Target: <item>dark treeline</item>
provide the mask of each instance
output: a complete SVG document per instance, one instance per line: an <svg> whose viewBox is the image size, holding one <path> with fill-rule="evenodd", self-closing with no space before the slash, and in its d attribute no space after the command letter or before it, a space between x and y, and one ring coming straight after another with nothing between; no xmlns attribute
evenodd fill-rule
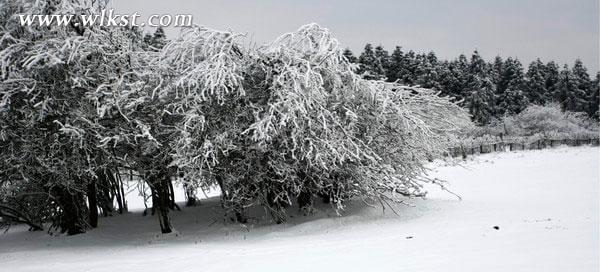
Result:
<svg viewBox="0 0 600 272"><path fill-rule="evenodd" d="M532 62L526 67L516 58L509 57L505 59L500 56L496 57L493 62L486 62L476 50L469 58L463 54L453 60L440 60L434 52L424 53L417 53L411 50L406 52L398 45L391 54L381 46L374 47L368 43L358 58L347 48L344 53L351 62L359 64L359 71L367 79L382 79L407 85L418 85L425 88L432 88L439 91L444 95L455 97L471 114L474 122L484 125L505 115L517 114L530 105L542 105L552 102L560 104L563 110L586 113L590 116L598 119L599 91L600 72L592 79L582 61L577 59L571 67L565 65L561 68L555 61L545 63L538 59Z"/></svg>

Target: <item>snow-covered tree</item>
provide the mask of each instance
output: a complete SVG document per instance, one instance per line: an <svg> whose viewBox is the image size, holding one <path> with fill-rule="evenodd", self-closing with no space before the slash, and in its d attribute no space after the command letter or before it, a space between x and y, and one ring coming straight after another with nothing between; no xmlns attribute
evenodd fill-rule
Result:
<svg viewBox="0 0 600 272"><path fill-rule="evenodd" d="M111 76L124 66L125 58L119 58L117 54L126 52L120 45L114 46L117 39L126 40L116 29L84 28L74 23L66 27L33 25L21 26L15 18L19 14L86 14L99 11L103 7L103 3L82 1L15 1L1 6L4 24L1 29L2 41L0 52L2 79L0 90L1 147L2 158L2 185L12 191L4 201L12 199L23 207L34 206L39 208L37 221L50 220L65 233L74 234L83 232L90 226L95 227L97 220L97 183L113 166L111 158L112 154L99 146L96 134L104 125L96 113L92 92L103 87L110 88L111 82L119 78ZM18 196L37 196L22 198Z"/></svg>
<svg viewBox="0 0 600 272"><path fill-rule="evenodd" d="M439 82L439 64L437 58L433 52L426 54L422 54L418 57L419 63L416 74L416 83L421 87L436 90L441 90L441 86Z"/></svg>
<svg viewBox="0 0 600 272"><path fill-rule="evenodd" d="M472 116L473 121L479 124L483 125L490 122L494 113L494 99L495 87L489 74L487 68L485 61L480 56L476 50L471 58L471 60L468 77L466 81L466 91L465 104Z"/></svg>
<svg viewBox="0 0 600 272"><path fill-rule="evenodd" d="M153 107L131 108L139 104L124 103L123 97L132 96L140 89L151 89L161 86L153 77L152 56L158 54L156 49L145 51L140 30L126 27L109 27L72 25L65 27L19 26L13 18L20 13L43 14L87 14L98 13L106 6L104 1L16 1L2 9L12 20L6 20L3 29L3 42L0 53L4 78L0 89L2 122L1 130L4 161L2 182L12 189L28 188L27 194L8 192L13 195L36 195L38 199L22 199L15 202L49 203L42 207L48 211L41 221L52 220L61 230L73 235L97 225L98 210L106 215L114 211L113 203L117 202L119 213L127 210L121 174L123 170L133 171L151 186L154 206L159 208L175 206L171 179L154 175L168 168L169 160L160 156L171 149L157 147L168 140L169 131L159 126L150 127L145 124L167 124ZM162 224L166 215L159 210L159 219Z"/></svg>
<svg viewBox="0 0 600 272"><path fill-rule="evenodd" d="M285 220L285 208L297 203L303 208L310 208L313 197L320 196L332 201L338 209L343 207L343 200L350 197L387 198L394 195L422 195L419 183L424 172L424 161L442 154L448 142L448 136L465 124L465 113L447 99L438 97L431 91L364 79L355 73L337 42L326 29L313 24L304 26L294 33L285 34L272 43L253 50L242 50L240 35L201 28L191 29L164 47L161 67L172 67L172 74L181 75L170 80L173 84L158 91L159 96L180 93L166 109L183 114L178 138L175 142L176 159L173 164L182 169L188 178L205 180L204 186L220 186L224 205L240 222L245 220L244 209L258 203L269 209L276 223Z"/></svg>
<svg viewBox="0 0 600 272"><path fill-rule="evenodd" d="M545 65L538 59L529 65L527 72L525 76L525 90L529 101L534 104L542 105L549 101L549 96L550 94L546 87L546 83L547 77L545 71Z"/></svg>
<svg viewBox="0 0 600 272"><path fill-rule="evenodd" d="M296 204L310 212L314 197L322 197L342 209L346 198L359 197L368 200L398 200L398 196L423 196L422 182L437 182L424 177L426 161L442 156L457 132L469 123L466 112L448 98L438 97L435 91L362 78L330 32L312 23L263 46L246 48L243 35L200 27L186 28L180 37L167 42L161 29L152 36L143 37L140 30L131 28L70 25L66 27L19 26L14 18L19 14L91 14L105 8L105 2L84 0L40 1L19 0L0 7L0 68L2 72L0 93L0 217L29 224L34 229L42 228L44 222L51 221L64 232L75 235L97 225L98 211L112 211L115 198L121 212L127 210L120 173L128 170L151 189L152 200L163 234L173 231L168 212L175 208L172 179L180 174L193 185L206 189L217 186L221 189L223 206L240 221L245 221L245 210L254 204L268 208L276 222L285 221L286 207ZM381 48L361 56L359 62L376 68L376 79L384 79L388 53Z"/></svg>
<svg viewBox="0 0 600 272"><path fill-rule="evenodd" d="M357 63L358 61L358 59L349 48L345 48L343 52L343 54L347 59L350 63Z"/></svg>
<svg viewBox="0 0 600 272"><path fill-rule="evenodd" d="M564 110L572 111L576 112L581 110L586 104L585 91L581 89L582 84L580 82L580 78L574 74L573 70L566 65L565 65L560 73L560 76L554 96L561 105Z"/></svg>
<svg viewBox="0 0 600 272"><path fill-rule="evenodd" d="M591 90L591 80L586 68L581 60L577 58L572 69L572 73L576 82L577 92L573 95L578 97L581 101L579 107L574 111L581 112L586 112L588 107L588 98L592 95Z"/></svg>
<svg viewBox="0 0 600 272"><path fill-rule="evenodd" d="M546 64L544 69L545 73L545 87L549 94L548 95L548 101L556 101L556 100L554 96L556 94L558 86L558 83L560 79L560 69L558 65L553 61L551 61Z"/></svg>
<svg viewBox="0 0 600 272"><path fill-rule="evenodd" d="M382 45L379 45L375 47L374 53L377 60L382 69L380 71L382 76L385 77L387 70L389 70L390 64L390 56L388 52L384 49Z"/></svg>
<svg viewBox="0 0 600 272"><path fill-rule="evenodd" d="M400 46L396 46L390 57L390 63L389 68L386 75L388 80L391 82L395 82L400 79L402 78L403 72L404 66L405 68L404 53L401 47Z"/></svg>
<svg viewBox="0 0 600 272"><path fill-rule="evenodd" d="M357 71L360 73L367 79L375 80L384 79L386 72L384 63L380 58L385 56L386 52L384 53L383 49L380 46L376 47L380 49L374 50L372 44L367 44L359 57L358 62L360 65L360 69Z"/></svg>
<svg viewBox="0 0 600 272"><path fill-rule="evenodd" d="M496 56L493 61L490 65L491 69L491 73L493 81L493 82L497 87L499 83L500 82L502 73L503 73L504 67L504 61L501 56Z"/></svg>
<svg viewBox="0 0 600 272"><path fill-rule="evenodd" d="M523 90L524 88L524 80L523 67L518 59L508 58L503 64L503 69L497 87L497 107L499 115L506 114L517 114L527 107L529 103Z"/></svg>
<svg viewBox="0 0 600 272"><path fill-rule="evenodd" d="M600 73L599 71L596 75L595 80L594 79L591 83L590 92L588 99L588 111L587 109L588 114L597 120L599 119L600 115L599 109L600 99Z"/></svg>

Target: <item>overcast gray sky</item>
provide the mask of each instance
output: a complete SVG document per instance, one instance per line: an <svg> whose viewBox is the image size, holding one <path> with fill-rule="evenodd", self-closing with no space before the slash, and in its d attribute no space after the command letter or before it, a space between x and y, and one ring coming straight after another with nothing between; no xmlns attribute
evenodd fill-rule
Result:
<svg viewBox="0 0 600 272"><path fill-rule="evenodd" d="M193 14L195 24L218 29L228 29L249 34L258 43L268 42L283 33L292 31L304 24L314 22L330 29L345 47L349 47L358 55L366 43L381 44L390 51L397 45L417 51L435 51L441 59L452 59L462 53L469 54L476 48L488 60L497 55L517 57L525 63L538 57L545 61L552 60L571 65L576 58L581 58L592 74L599 69L599 0L423 0L419 1L399 0L380 0L360 1L340 0L322 1L314 0L271 0L259 1L237 0L194 1L184 0L114 0L112 5L119 13L138 12L144 16L152 14ZM171 38L177 34L176 30L170 29L166 31Z"/></svg>

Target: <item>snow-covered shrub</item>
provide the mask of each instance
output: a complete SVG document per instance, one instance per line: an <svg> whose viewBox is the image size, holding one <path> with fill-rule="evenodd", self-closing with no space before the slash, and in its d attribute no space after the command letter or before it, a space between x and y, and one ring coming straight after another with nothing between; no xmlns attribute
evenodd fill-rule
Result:
<svg viewBox="0 0 600 272"><path fill-rule="evenodd" d="M174 164L183 169L190 180L202 178L208 182L205 186L220 186L225 206L232 209L243 221L243 209L260 203L269 209L277 222L284 221L285 207L293 206L297 198L299 205L310 209L313 196L321 196L332 201L338 209L343 207L342 200L350 197L387 198L396 194L412 196L423 195L421 184L425 161L439 156L448 149L450 136L469 123L465 112L446 98L440 98L433 91L362 79L353 72L354 67L345 58L337 42L326 29L310 23L297 31L286 34L269 44L253 49L242 49L239 35L202 28L191 29L165 47L159 64L180 77L169 79L174 83L161 91L162 95L174 97L168 109L183 115L179 136L175 142L176 158Z"/></svg>
<svg viewBox="0 0 600 272"><path fill-rule="evenodd" d="M113 198L119 190L112 186L116 184L113 174L118 166L115 149L102 145L100 134L117 124L111 117L104 115L99 104L111 99L112 95L122 83L122 75L127 74L130 53L131 30L120 28L105 29L97 26L84 27L73 24L66 26L20 26L17 14L77 14L97 12L105 6L105 1L68 0L62 1L37 1L19 0L0 4L1 23L0 30L0 67L1 71L0 98L0 160L0 184L20 189L20 195L34 195L39 198L16 198L20 201L7 201L0 204L13 204L7 210L32 206L45 203L50 216L35 218L36 222L50 220L62 231L75 235L96 224L93 216L99 208L112 210Z"/></svg>
<svg viewBox="0 0 600 272"><path fill-rule="evenodd" d="M478 137L487 135L506 136L529 136L539 134L547 138L551 135L563 135L566 137L579 135L580 136L587 135L588 137L595 138L594 134L599 131L599 126L598 122L588 117L583 113L571 112L562 110L558 104L552 103L544 106L536 105L531 105L519 114L506 116L500 120L494 120L487 126L476 127L466 134Z"/></svg>
<svg viewBox="0 0 600 272"><path fill-rule="evenodd" d="M506 116L500 120L493 121L488 125L480 127L476 127L463 135L468 135L459 141L465 146L473 145L476 146L500 142L526 144L530 144L542 140L586 140L598 138L600 130L599 123L595 120L590 118L584 113L571 112L562 110L558 104L552 103L544 106L531 105L519 114Z"/></svg>
<svg viewBox="0 0 600 272"><path fill-rule="evenodd" d="M51 220L69 234L81 233L94 224L98 209L112 210L113 199L123 206L123 189L119 177L123 168L136 173L150 188L162 231L171 232L168 212L175 207L171 177L181 172L189 183L207 189L219 186L222 192L223 206L244 222L244 210L253 205L261 205L269 209L277 223L285 220L286 208L296 204L310 212L315 195L330 201L335 209L344 208L343 200L353 197L397 200L399 196L423 196L422 182L434 182L423 177L426 161L442 156L458 133L470 123L464 110L430 90L362 79L354 72L355 66L349 63L337 41L327 30L312 23L263 46L246 48L243 35L198 27L189 28L162 48L139 45L141 33L136 29L68 26L64 27L23 27L6 18L23 12L39 14L86 13L103 7L103 1L69 0L47 2L21 0L0 7L0 67L2 74L0 89L0 198L1 211L22 210L34 204L48 203L29 223ZM13 198L24 193L45 198Z"/></svg>
<svg viewBox="0 0 600 272"><path fill-rule="evenodd" d="M590 119L583 113L579 113L563 111L558 104L550 104L545 106L531 105L518 115L507 117L504 123L506 134L510 135L529 136L539 134L546 138L552 135L562 134L574 139L580 138L586 136L590 138L595 138L598 134L598 123Z"/></svg>

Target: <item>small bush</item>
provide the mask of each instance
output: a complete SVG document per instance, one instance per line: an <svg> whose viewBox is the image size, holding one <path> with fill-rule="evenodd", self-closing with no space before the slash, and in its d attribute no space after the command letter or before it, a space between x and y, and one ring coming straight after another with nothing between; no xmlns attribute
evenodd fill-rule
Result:
<svg viewBox="0 0 600 272"><path fill-rule="evenodd" d="M544 106L536 105L531 105L519 114L504 117L500 120L493 121L490 125L475 129L472 134L475 138L487 135L491 135L503 137L525 137L529 138L533 137L543 139L589 139L598 137L599 127L598 122L590 118L584 113L563 111L558 104L553 103Z"/></svg>

